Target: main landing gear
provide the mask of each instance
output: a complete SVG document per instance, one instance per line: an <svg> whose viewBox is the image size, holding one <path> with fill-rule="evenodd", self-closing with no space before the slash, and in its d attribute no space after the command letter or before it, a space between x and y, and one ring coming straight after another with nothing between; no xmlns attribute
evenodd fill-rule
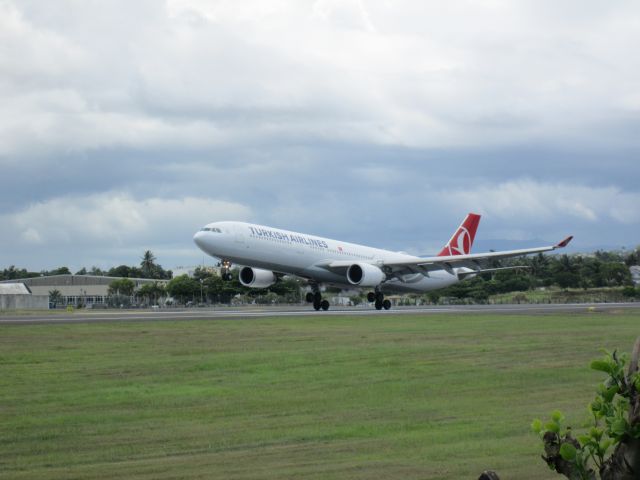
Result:
<svg viewBox="0 0 640 480"><path fill-rule="evenodd" d="M330 305L326 299L322 299L321 292L317 286L312 286L313 292L308 292L306 295L306 301L309 303L313 303L314 310L319 311L321 308L324 312L328 310Z"/></svg>
<svg viewBox="0 0 640 480"><path fill-rule="evenodd" d="M384 295L379 289L374 292L369 292L367 295L367 300L370 302L374 302L376 310L379 310L383 309L388 310L391 308L391 304L390 300L384 299Z"/></svg>

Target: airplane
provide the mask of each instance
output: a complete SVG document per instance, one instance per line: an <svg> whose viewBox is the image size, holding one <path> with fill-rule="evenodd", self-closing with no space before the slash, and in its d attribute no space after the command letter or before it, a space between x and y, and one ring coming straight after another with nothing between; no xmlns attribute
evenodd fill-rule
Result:
<svg viewBox="0 0 640 480"><path fill-rule="evenodd" d="M519 267L484 268L489 261L549 251L564 247L574 238L570 236L555 245L525 249L472 254L471 250L481 216L470 212L437 256L422 257L271 227L238 221L226 221L209 223L194 235L194 242L205 253L222 261L224 280L231 280L230 268L233 263L242 266L239 272L239 282L246 287L262 289L272 285L285 275L304 278L313 290L306 295L307 302L312 303L315 310L329 310L329 302L322 298L321 285L345 288L368 288L367 300L373 303L378 310L391 308L390 300L384 298L384 293L423 292L444 288L480 273L494 272Z"/></svg>

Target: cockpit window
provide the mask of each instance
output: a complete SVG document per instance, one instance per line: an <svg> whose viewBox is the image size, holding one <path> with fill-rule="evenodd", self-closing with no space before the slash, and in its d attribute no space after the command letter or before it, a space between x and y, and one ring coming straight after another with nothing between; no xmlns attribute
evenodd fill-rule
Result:
<svg viewBox="0 0 640 480"><path fill-rule="evenodd" d="M208 231L216 233L222 233L221 229L216 227L205 227L200 230L202 231Z"/></svg>

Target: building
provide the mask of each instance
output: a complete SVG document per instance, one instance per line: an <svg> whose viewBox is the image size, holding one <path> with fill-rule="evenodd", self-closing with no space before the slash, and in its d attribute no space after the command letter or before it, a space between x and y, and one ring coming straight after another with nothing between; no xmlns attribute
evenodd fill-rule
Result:
<svg viewBox="0 0 640 480"><path fill-rule="evenodd" d="M636 285L640 285L640 266L636 265L630 267L630 271L633 283Z"/></svg>
<svg viewBox="0 0 640 480"><path fill-rule="evenodd" d="M48 295L34 295L26 285L13 281L0 283L0 310L17 309L47 309L49 306L49 300Z"/></svg>
<svg viewBox="0 0 640 480"><path fill-rule="evenodd" d="M222 267L218 266L209 266L199 265L197 266L178 266L172 269L173 278L183 275L187 275L191 278L193 278L197 269L204 269L207 273L214 274L220 276L221 274Z"/></svg>
<svg viewBox="0 0 640 480"><path fill-rule="evenodd" d="M115 280L119 281L120 277L114 277L87 275L67 275L57 275L18 279L5 281L0 281L0 285L4 284L17 283L24 284L35 296L46 296L47 302L51 291L58 290L62 297L62 305L82 305L87 306L102 305L107 303L109 285ZM128 278L135 283L135 290L146 283L158 283L164 285L168 284L168 280L162 280L135 278Z"/></svg>

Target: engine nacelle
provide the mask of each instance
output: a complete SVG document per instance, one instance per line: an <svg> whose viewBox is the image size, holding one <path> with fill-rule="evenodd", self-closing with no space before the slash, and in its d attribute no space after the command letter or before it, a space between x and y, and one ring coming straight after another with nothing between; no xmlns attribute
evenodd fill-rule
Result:
<svg viewBox="0 0 640 480"><path fill-rule="evenodd" d="M276 275L271 271L249 267L244 267L240 270L239 277L240 283L244 286L252 288L267 288L277 281Z"/></svg>
<svg viewBox="0 0 640 480"><path fill-rule="evenodd" d="M353 285L365 287L376 287L386 279L386 275L377 266L366 263L355 263L350 266L347 271L347 280Z"/></svg>

